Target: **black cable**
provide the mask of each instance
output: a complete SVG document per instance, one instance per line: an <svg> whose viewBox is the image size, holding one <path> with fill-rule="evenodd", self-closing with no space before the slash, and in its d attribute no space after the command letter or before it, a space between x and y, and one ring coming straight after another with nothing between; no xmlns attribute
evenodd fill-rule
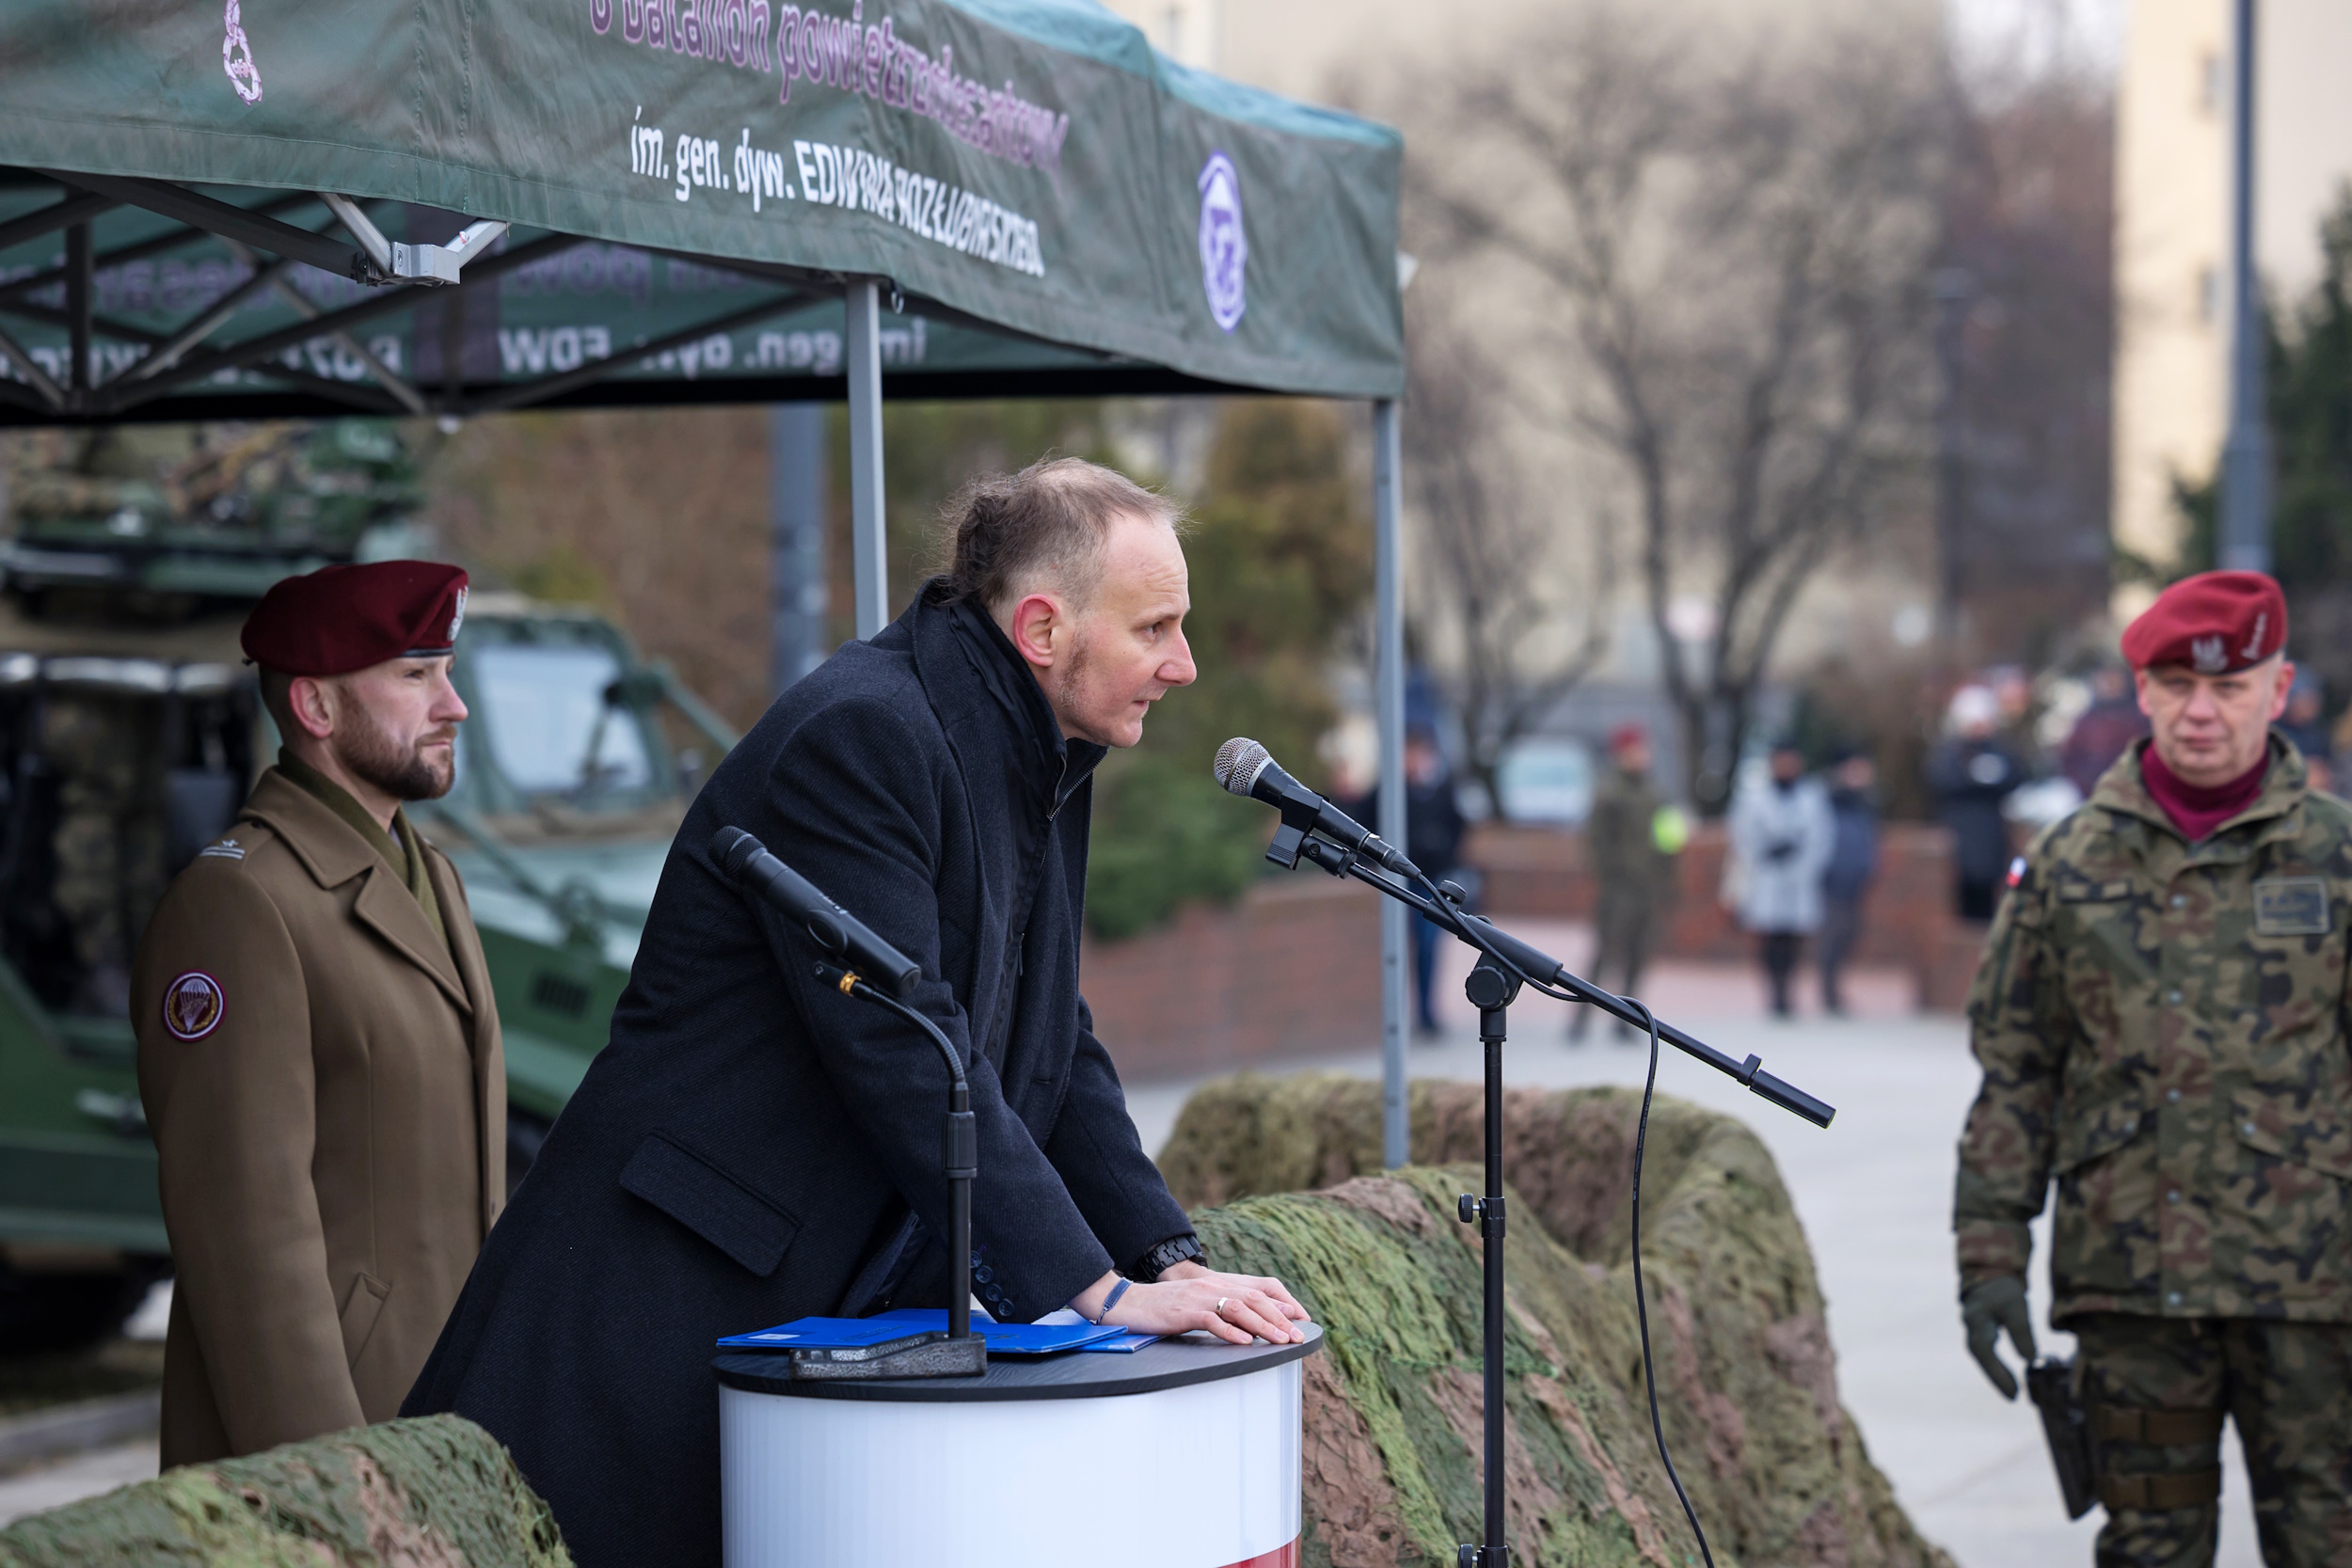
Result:
<svg viewBox="0 0 2352 1568"><path fill-rule="evenodd" d="M1653 1101L1661 1038L1654 1013L1637 998L1620 997L1626 1005L1639 1012L1648 1032L1650 1051L1634 1149L1631 1192L1631 1257L1645 1389L1656 1449L1699 1546L1706 1568L1714 1568L1710 1548L1685 1487L1673 1462L1663 1433L1657 1394L1654 1361L1647 1321L1640 1241L1641 1177L1645 1150L1647 1120ZM1540 994L1584 1005L1584 1001L1527 974L1484 943L1472 942L1490 958ZM1414 874L1456 935L1470 941L1451 902L1429 877L1416 870Z"/></svg>
<svg viewBox="0 0 2352 1568"><path fill-rule="evenodd" d="M1706 1568L1715 1568L1707 1538L1669 1453L1661 1420L1647 1319L1641 1251L1641 1180L1648 1116L1651 1108L1660 1052L1660 1037L1654 1014L1640 1001L1629 997L1621 999L1641 1012L1649 1032L1650 1056L1637 1129L1632 1172L1631 1203L1631 1254L1643 1363L1649 1412L1657 1451L1697 1541Z"/></svg>

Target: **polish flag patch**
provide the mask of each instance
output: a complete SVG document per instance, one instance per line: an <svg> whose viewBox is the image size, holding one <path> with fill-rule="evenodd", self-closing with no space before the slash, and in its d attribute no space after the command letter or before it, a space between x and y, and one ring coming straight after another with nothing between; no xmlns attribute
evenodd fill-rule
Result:
<svg viewBox="0 0 2352 1568"><path fill-rule="evenodd" d="M2027 870L2027 862L2024 856L2016 856L2010 863L2007 872L2006 884L2010 889L2017 888L2025 879Z"/></svg>

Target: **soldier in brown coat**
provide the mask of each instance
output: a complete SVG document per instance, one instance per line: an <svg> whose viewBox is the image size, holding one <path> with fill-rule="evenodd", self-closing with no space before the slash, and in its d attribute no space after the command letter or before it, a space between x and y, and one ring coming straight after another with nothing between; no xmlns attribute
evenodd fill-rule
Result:
<svg viewBox="0 0 2352 1568"><path fill-rule="evenodd" d="M160 1156L162 1199L177 1276L167 1345L161 1461L167 1466L246 1453L393 1416L435 1342L504 1196L504 1079L498 1018L481 947L455 869L408 824L400 803L442 795L453 782L454 728L467 714L447 675L466 594L464 573L419 562L333 568L278 584L255 610L243 635L286 746L229 832L174 881L142 939L133 984L141 1092Z"/></svg>

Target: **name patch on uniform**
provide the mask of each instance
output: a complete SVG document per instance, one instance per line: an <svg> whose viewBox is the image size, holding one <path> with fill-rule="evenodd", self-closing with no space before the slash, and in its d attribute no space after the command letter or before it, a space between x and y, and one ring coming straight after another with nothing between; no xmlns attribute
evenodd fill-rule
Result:
<svg viewBox="0 0 2352 1568"><path fill-rule="evenodd" d="M2268 936L2324 935L2331 930L2331 910L2325 879L2315 877L2261 879L2252 884L2256 935Z"/></svg>
<svg viewBox="0 0 2352 1568"><path fill-rule="evenodd" d="M202 1038L216 1029L225 1012L225 998L220 985L211 976L201 972L186 972L171 981L163 997L163 1018L168 1032L181 1040L191 1041Z"/></svg>

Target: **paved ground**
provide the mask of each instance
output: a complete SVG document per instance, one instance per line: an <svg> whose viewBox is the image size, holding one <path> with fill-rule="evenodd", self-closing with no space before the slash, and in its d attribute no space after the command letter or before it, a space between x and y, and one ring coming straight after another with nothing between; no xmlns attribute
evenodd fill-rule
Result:
<svg viewBox="0 0 2352 1568"><path fill-rule="evenodd" d="M153 1477L157 1474L157 1448L151 1436L40 1465L0 1478L0 1524Z"/></svg>
<svg viewBox="0 0 2352 1568"><path fill-rule="evenodd" d="M1661 1016L1737 1058L1756 1052L1770 1070L1839 1108L1832 1129L1820 1132L1668 1047L1660 1066L1660 1090L1740 1117L1759 1132L1780 1164L1816 1254L1840 1366L1841 1390L1872 1452L1921 1529L1969 1568L2090 1564L2099 1513L2068 1524L2030 1405L2000 1402L1963 1345L1952 1282L1948 1221L1954 1140L1978 1080L1958 1019L1913 1017L1900 975L1861 975L1848 990L1856 1017L1826 1020L1806 1009L1790 1024L1761 1019L1761 982L1727 966L1661 966L1645 994ZM1514 1008L1507 1081L1520 1085L1640 1085L1647 1049L1614 1043L1604 1019L1581 1048L1564 1044L1565 1008L1539 1000ZM1482 1069L1474 1022L1454 984L1442 1039L1413 1048L1413 1075L1475 1081ZM2219 1568L2256 1568L2251 1519L2234 1442L2225 1443L2225 1519ZM1192 1084L1137 1085L1129 1099L1148 1148L1160 1147ZM1579 929L1514 924L1519 934L1578 963L1589 940ZM1376 1053L1284 1065L1268 1070L1341 1068L1377 1076ZM2038 1314L2048 1304L2037 1278Z"/></svg>

